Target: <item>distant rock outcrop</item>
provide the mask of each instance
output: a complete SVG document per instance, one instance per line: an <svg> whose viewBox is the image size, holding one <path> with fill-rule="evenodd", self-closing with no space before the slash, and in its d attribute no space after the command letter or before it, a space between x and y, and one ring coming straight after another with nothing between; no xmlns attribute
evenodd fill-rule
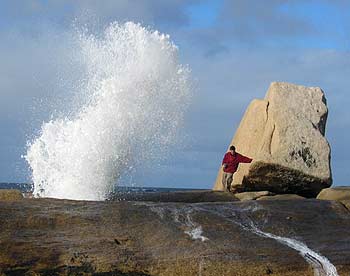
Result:
<svg viewBox="0 0 350 276"><path fill-rule="evenodd" d="M0 201L14 201L23 199L23 195L22 195L21 191L14 189L0 189Z"/></svg>
<svg viewBox="0 0 350 276"><path fill-rule="evenodd" d="M344 207L350 211L350 186L336 186L338 187L328 188L324 189L318 194L317 199L324 200L328 200L337 201L343 204Z"/></svg>
<svg viewBox="0 0 350 276"><path fill-rule="evenodd" d="M234 176L233 185L238 187L238 191L268 191L276 193L292 193L307 197L316 197L321 190L330 186L332 182L330 163L330 147L325 137L326 122L328 111L323 91L317 87L308 87L280 82L272 82L264 100L253 100L247 110L231 143L236 146L237 151L254 159L251 164L241 164ZM221 177L222 172L220 168L217 180L214 186L214 190L222 190Z"/></svg>
<svg viewBox="0 0 350 276"><path fill-rule="evenodd" d="M317 199L328 200L350 200L350 187L342 186L338 186L340 187L328 188L324 189L318 194Z"/></svg>

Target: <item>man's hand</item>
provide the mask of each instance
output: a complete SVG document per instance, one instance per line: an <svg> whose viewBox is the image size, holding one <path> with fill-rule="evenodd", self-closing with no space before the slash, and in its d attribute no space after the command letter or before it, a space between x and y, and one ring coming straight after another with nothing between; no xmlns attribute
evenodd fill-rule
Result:
<svg viewBox="0 0 350 276"><path fill-rule="evenodd" d="M225 163L223 165L223 169L226 169L228 165Z"/></svg>

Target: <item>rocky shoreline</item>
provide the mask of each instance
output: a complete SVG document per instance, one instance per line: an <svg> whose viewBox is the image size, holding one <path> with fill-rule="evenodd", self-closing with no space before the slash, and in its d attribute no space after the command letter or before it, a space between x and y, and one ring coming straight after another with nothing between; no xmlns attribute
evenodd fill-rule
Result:
<svg viewBox="0 0 350 276"><path fill-rule="evenodd" d="M45 199L0 200L0 275L163 275L317 275L335 275L348 276L350 272L350 211L343 202L312 199L260 200L221 202L205 202L204 193L199 197L197 192L185 196L190 203L179 202L111 201L100 202ZM185 194L171 195L180 200ZM338 274L324 274L332 272L333 265ZM220 196L233 196L222 193Z"/></svg>

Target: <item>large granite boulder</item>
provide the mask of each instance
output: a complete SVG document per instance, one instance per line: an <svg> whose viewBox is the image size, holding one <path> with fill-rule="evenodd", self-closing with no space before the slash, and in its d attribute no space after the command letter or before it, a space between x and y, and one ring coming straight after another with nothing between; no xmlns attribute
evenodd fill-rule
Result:
<svg viewBox="0 0 350 276"><path fill-rule="evenodd" d="M246 111L230 145L235 145L237 151L253 159L252 164L241 164L234 176L233 185L240 191L258 191L267 190L278 194L285 193L292 193L307 197L316 197L319 191L330 186L332 182L330 163L330 147L325 137L326 120L328 112L323 91L317 87L308 87L280 82L273 82L268 90L264 100L253 100ZM222 172L220 168L214 190L222 190L221 178Z"/></svg>
<svg viewBox="0 0 350 276"><path fill-rule="evenodd" d="M340 203L335 201L307 200L254 201L209 203L139 202L98 202L45 199L25 199L18 201L0 201L0 275L50 276L71 275L95 276L99 275L170 276L217 276L255 276L259 275L308 276L315 275L344 276L350 274L350 212Z"/></svg>

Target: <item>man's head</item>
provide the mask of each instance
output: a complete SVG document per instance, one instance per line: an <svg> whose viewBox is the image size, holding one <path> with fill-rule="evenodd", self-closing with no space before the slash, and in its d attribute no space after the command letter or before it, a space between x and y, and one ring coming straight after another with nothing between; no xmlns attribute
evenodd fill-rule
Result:
<svg viewBox="0 0 350 276"><path fill-rule="evenodd" d="M231 145L229 149L229 150L233 155L235 152L235 146Z"/></svg>

